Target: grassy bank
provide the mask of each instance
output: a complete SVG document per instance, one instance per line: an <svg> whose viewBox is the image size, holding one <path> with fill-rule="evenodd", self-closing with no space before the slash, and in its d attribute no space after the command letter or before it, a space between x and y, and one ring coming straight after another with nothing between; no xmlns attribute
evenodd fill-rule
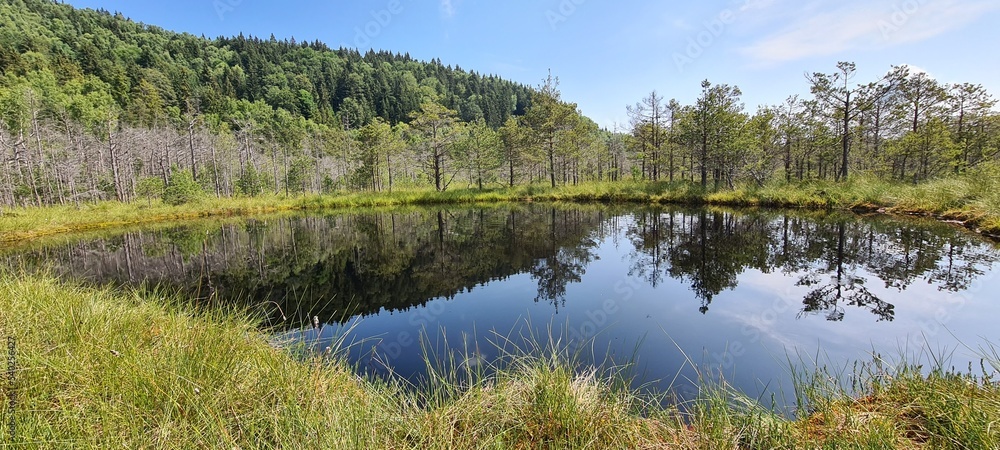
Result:
<svg viewBox="0 0 1000 450"><path fill-rule="evenodd" d="M271 345L244 312L193 312L168 297L67 286L51 278L4 274L0 279L0 336L16 337L18 371L13 386L6 377L0 382L4 402L0 442L23 448L83 446L141 448L383 448L391 449L456 448L878 448L996 448L1000 443L1000 392L993 380L938 372L928 378L913 370L866 366L859 398L849 397L820 374L802 379L800 393L808 397L813 409L792 420L777 416L723 386L705 385L702 397L680 412L623 389L621 380L595 372L575 373L566 359L542 355L518 355L497 375L457 383L455 373L445 373L424 388L409 389L397 383L357 378L342 361L298 360ZM15 439L10 443L6 424L12 413L17 421ZM16 405L13 413L5 401L16 392Z"/></svg>
<svg viewBox="0 0 1000 450"><path fill-rule="evenodd" d="M994 171L983 171L973 174L945 178L917 185L879 181L858 176L845 183L823 182L775 183L760 187L743 187L731 190L704 190L692 183L638 182L592 183L554 188L536 185L483 190L463 189L440 192L424 190L406 190L389 193L348 193L340 195L314 195L293 197L273 196L216 199L210 198L179 206L170 206L157 201L128 204L106 202L93 205L7 209L0 216L0 242L12 242L61 233L203 217L243 215L287 211L363 207L388 207L408 205L459 204L542 201L555 202L604 202L658 204L695 204L843 209L926 215L957 222L986 234L1000 235L1000 175Z"/></svg>

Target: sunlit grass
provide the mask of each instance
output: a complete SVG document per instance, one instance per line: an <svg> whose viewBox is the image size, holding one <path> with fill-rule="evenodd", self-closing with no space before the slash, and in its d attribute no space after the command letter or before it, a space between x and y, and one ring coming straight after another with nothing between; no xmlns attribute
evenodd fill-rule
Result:
<svg viewBox="0 0 1000 450"><path fill-rule="evenodd" d="M356 377L345 362L318 357L300 358L273 346L246 311L193 311L167 296L67 286L51 278L6 274L0 281L0 336L16 336L19 368L16 387L18 399L16 446L43 447L56 445L110 448L540 448L632 448L656 441L660 431L637 413L641 400L593 373L577 374L560 358L522 355L508 359L510 366L496 375L468 378L459 385L449 373L417 390L400 380L367 380ZM3 399L12 387L3 382Z"/></svg>
<svg viewBox="0 0 1000 450"><path fill-rule="evenodd" d="M455 189L441 192L425 189L407 189L378 193L369 192L294 196L268 195L250 198L205 198L196 202L172 207L156 200L124 204L116 202L50 207L5 209L0 217L0 242L9 242L74 231L85 231L130 225L205 217L244 215L287 211L392 207L410 205L489 204L513 202L583 202L657 204L698 204L826 209L879 210L892 213L929 215L956 221L990 234L1000 235L1000 169L984 168L961 176L950 176L915 185L881 180L861 174L843 182L824 181L774 182L762 186L752 185L738 186L734 189L704 189L698 184L685 181L667 182L622 181L614 182L592 182L555 187L540 184L483 189Z"/></svg>
<svg viewBox="0 0 1000 450"><path fill-rule="evenodd" d="M342 360L298 356L274 346L251 313L243 310L196 310L167 295L69 286L49 277L4 273L0 280L0 335L17 337L17 433L12 448L63 447L142 448L350 448L422 449L507 448L721 448L997 448L1000 444L1000 389L992 375L1000 363L996 349L986 348L982 365L961 373L943 370L948 363L940 358L929 368L902 361L891 365L880 358L842 371L792 364L799 407L794 416L779 415L721 381L697 380L701 393L678 408L661 403L662 398L632 391L622 370L581 366L556 337L532 337L543 343L512 351L498 335L496 345L505 349L503 361L481 371L448 354L427 357L432 370L426 381L413 385L398 379L360 379ZM6 399L11 388L6 379L0 382L0 398ZM5 404L0 409L4 424L11 413Z"/></svg>
<svg viewBox="0 0 1000 450"><path fill-rule="evenodd" d="M795 385L803 407L792 431L797 440L841 448L996 448L1000 445L1000 431L995 426L1000 415L1000 386L996 381L995 352L982 354L982 365L960 372L948 367L949 357L935 356L918 365L919 356L902 357L894 363L876 355L871 362L856 363L853 369L838 372L823 366L815 370L798 372Z"/></svg>
<svg viewBox="0 0 1000 450"><path fill-rule="evenodd" d="M261 333L241 313L220 311L196 313L185 310L168 298L65 286L52 279L8 275L0 280L0 334L17 338L18 376L17 443L26 447L67 446L174 448L208 447L229 448L251 444L268 447L322 436L322 441L339 449L356 443L351 440L363 437L377 447L377 435L322 432L326 429L366 430L384 418L371 415L380 398L368 391L343 366L294 362L283 351L269 347Z"/></svg>

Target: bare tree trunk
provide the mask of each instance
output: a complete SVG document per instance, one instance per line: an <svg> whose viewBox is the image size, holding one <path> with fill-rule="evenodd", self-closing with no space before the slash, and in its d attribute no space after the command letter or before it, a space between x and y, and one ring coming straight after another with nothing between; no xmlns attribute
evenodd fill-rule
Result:
<svg viewBox="0 0 1000 450"><path fill-rule="evenodd" d="M386 155L386 162L388 181L388 192L392 194L393 183L393 179L391 161L391 155L387 150Z"/></svg>
<svg viewBox="0 0 1000 450"><path fill-rule="evenodd" d="M6 152L6 145L3 145L2 135L3 131L0 129L0 163L3 167L4 183L2 191L0 191L0 201L5 205L14 206L13 189L13 185Z"/></svg>
<svg viewBox="0 0 1000 450"><path fill-rule="evenodd" d="M442 178L441 167L441 151L436 145L433 152L433 165L436 191L442 191L441 176Z"/></svg>
<svg viewBox="0 0 1000 450"><path fill-rule="evenodd" d="M165 139L162 143L162 149L164 153L166 160L166 164L168 172L168 176L172 175L172 171L173 163L171 159L170 150L170 146ZM177 164L180 166L180 163Z"/></svg>
<svg viewBox="0 0 1000 450"><path fill-rule="evenodd" d="M555 166L554 153L554 145L553 138L550 137L548 141L548 151L547 149L549 160L549 172L551 184L551 187L555 188L556 186Z"/></svg>
<svg viewBox="0 0 1000 450"><path fill-rule="evenodd" d="M167 174L167 170L165 166L165 162L164 157L161 156L158 161L160 169L161 174L161 178L164 186L167 186L169 183L169 179Z"/></svg>
<svg viewBox="0 0 1000 450"><path fill-rule="evenodd" d="M192 176L192 179L197 179L197 173L195 152L194 137L194 130L195 120L193 119L189 122L188 131L188 141L190 156L190 168Z"/></svg>
<svg viewBox="0 0 1000 450"><path fill-rule="evenodd" d="M288 156L287 152L283 151L282 153L283 157L284 182L285 195L288 196L289 194L289 171Z"/></svg>
<svg viewBox="0 0 1000 450"><path fill-rule="evenodd" d="M708 145L707 140L708 138L707 133L702 132L702 135L700 165L701 165L701 169L700 173L701 177L701 185L702 189L707 188L707 163Z"/></svg>
<svg viewBox="0 0 1000 450"><path fill-rule="evenodd" d="M280 193L280 186L279 181L278 166L276 161L277 151L277 144L274 142L272 142L272 152L271 157L272 169L274 185L275 194Z"/></svg>
<svg viewBox="0 0 1000 450"><path fill-rule="evenodd" d="M850 145L850 123L851 101L851 92L847 92L844 104L843 120L842 153L841 171L837 179L847 180L848 176L848 161Z"/></svg>
<svg viewBox="0 0 1000 450"><path fill-rule="evenodd" d="M34 104L33 96L31 101L32 117L32 133L35 139L37 157L38 159L38 177L43 184L43 188L40 193L36 193L38 204L42 205L42 194L48 202L52 200L51 189L48 183L49 178L46 173L46 168L42 142L41 137L41 131L38 116L38 111Z"/></svg>
<svg viewBox="0 0 1000 450"><path fill-rule="evenodd" d="M119 202L124 202L123 187L119 165L116 145L114 137L115 133L113 128L113 122L110 118L107 123L108 131L108 148L110 163L112 168L113 182L116 198Z"/></svg>
<svg viewBox="0 0 1000 450"><path fill-rule="evenodd" d="M243 155L249 155L249 140L245 133L242 133L242 142L240 142L238 152L237 150L240 167L238 168L240 169L239 174L242 176L246 171L246 162L247 158Z"/></svg>
<svg viewBox="0 0 1000 450"><path fill-rule="evenodd" d="M219 165L217 155L217 147L215 142L211 142L211 155L213 167L213 180L215 192L217 198L221 198L221 191L219 169Z"/></svg>
<svg viewBox="0 0 1000 450"><path fill-rule="evenodd" d="M14 151L14 158L19 176L22 182L26 181L31 190L32 196L36 205L41 207L41 201L35 181L33 164L25 142L24 129L18 131L18 138L13 147ZM25 167L23 170L21 167L22 160Z"/></svg>

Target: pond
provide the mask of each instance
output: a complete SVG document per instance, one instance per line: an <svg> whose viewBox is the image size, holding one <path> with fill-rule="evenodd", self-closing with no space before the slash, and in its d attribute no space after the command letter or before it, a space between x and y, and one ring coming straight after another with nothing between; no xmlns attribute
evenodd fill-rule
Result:
<svg viewBox="0 0 1000 450"><path fill-rule="evenodd" d="M47 266L66 278L122 285L156 285L181 291L195 303L238 303L258 309L278 340L297 340L316 352L340 345L359 372L417 379L426 371L425 360L456 356L454 365L487 367L502 352L498 347L544 344L551 338L578 356L582 366L631 363L636 385L689 398L696 390L698 376L723 379L750 396L785 406L792 405L791 366L808 367L816 363L849 370L854 362L878 357L930 364L943 355L955 369L979 368L978 347L998 339L994 322L999 316L998 246L964 230L932 221L822 212L524 204L486 207L407 208L382 211L338 212L207 221L118 232L114 235L70 237L5 251L2 258L21 267Z"/></svg>

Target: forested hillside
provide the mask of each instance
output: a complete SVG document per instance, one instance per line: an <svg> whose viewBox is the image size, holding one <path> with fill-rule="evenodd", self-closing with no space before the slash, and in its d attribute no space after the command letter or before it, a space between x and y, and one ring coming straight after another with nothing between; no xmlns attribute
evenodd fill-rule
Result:
<svg viewBox="0 0 1000 450"><path fill-rule="evenodd" d="M909 183L994 166L1000 152L1000 119L994 98L980 84L945 84L924 73L888 64L885 76L874 80L855 80L856 67L847 61L804 77L801 89L810 96L791 95L784 103L747 112L739 87L703 81L697 101L687 106L654 92L628 109L631 122L621 129L602 130L559 94L558 79L551 75L535 88L403 55L328 48L323 44L241 36L210 39L167 31L103 11L82 10L47 0L1 0L0 15L0 205L37 205L113 199L126 202L159 198L175 205L202 196L388 191L399 188L485 187L543 182L550 185L616 180L687 181L710 189L817 179L843 180L857 174ZM698 86L672 86L678 90L694 90Z"/></svg>
<svg viewBox="0 0 1000 450"><path fill-rule="evenodd" d="M418 62L405 55L371 52L363 56L353 49L332 50L319 41L310 43L241 36L209 40L138 23L104 11L82 10L42 0L4 1L2 17L9 26L4 27L0 63L5 73L25 76L33 72L50 70L60 84L92 76L107 84L107 90L130 122L149 125L156 120L181 120L186 115L201 113L226 115L243 106L237 101L261 102L294 115L325 124L339 123L338 112L355 127L380 117L393 124L408 120L408 115L418 109L423 96L431 95L469 122L481 118L497 128L514 110L523 110L530 91L524 86L442 65L440 61Z"/></svg>
<svg viewBox="0 0 1000 450"><path fill-rule="evenodd" d="M167 31L110 14L42 0L6 0L0 3L0 108L5 166L3 200L5 204L63 202L73 198L115 198L127 200L156 187L148 176L168 181L175 166L193 170L197 180L218 194L252 193L265 189L313 190L352 187L348 179L364 164L358 146L344 146L365 125L377 123L376 131L413 121L423 101L439 105L449 121L480 122L486 127L498 128L513 114L523 114L532 91L526 86L444 65L440 61L418 62L406 55L370 52L363 55L352 49L331 50L324 44L244 37L210 39ZM334 158L348 165L335 167Z"/></svg>

